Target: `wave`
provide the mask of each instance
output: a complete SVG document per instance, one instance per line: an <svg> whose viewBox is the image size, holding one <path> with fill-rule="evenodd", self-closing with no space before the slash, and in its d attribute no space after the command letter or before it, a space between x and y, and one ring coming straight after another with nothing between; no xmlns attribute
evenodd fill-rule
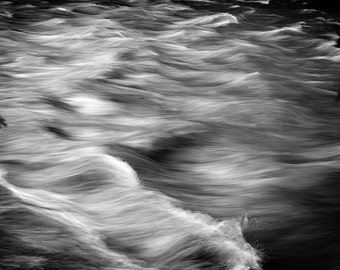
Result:
<svg viewBox="0 0 340 270"><path fill-rule="evenodd" d="M32 1L3 1L0 6L0 81L1 135L0 145L1 191L0 204L1 269L160 269L165 270L228 269L233 270L262 269L275 270L315 269L336 270L339 264L339 195L340 125L340 108L336 100L339 88L339 50L337 46L336 22L330 15L317 10L275 9L269 4L215 1Z"/></svg>

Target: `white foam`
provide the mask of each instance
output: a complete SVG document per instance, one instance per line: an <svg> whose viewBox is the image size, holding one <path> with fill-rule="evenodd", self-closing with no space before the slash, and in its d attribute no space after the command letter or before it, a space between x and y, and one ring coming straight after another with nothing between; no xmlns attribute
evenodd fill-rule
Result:
<svg viewBox="0 0 340 270"><path fill-rule="evenodd" d="M220 14L216 14L207 16L202 16L195 18L178 22L174 23L177 25L203 25L213 27L230 24L231 23L238 23L238 21L236 17L228 13L218 13Z"/></svg>
<svg viewBox="0 0 340 270"><path fill-rule="evenodd" d="M76 95L74 96L66 99L67 102L76 108L77 108L78 112L85 115L104 115L113 113L115 111L119 111L119 106L118 104L103 100L98 98L94 96L86 95Z"/></svg>

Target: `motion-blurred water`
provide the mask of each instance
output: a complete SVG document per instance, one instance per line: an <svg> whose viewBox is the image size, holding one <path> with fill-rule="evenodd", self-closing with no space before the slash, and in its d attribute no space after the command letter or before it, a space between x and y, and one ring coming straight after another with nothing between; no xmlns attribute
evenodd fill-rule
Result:
<svg viewBox="0 0 340 270"><path fill-rule="evenodd" d="M290 5L269 5L267 1L182 1L152 0L53 1L0 1L0 111L8 126L0 129L0 166L2 173L0 205L0 269L161 269L168 270L225 269L239 270L264 268L270 270L337 270L340 266L339 196L340 148L340 104L336 102L340 81L340 50L337 46L339 27L337 10L324 11Z"/></svg>

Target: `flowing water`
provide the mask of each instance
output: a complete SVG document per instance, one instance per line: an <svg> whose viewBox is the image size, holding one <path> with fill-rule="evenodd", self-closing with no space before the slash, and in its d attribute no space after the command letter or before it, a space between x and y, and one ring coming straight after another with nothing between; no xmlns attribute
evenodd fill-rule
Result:
<svg viewBox="0 0 340 270"><path fill-rule="evenodd" d="M140 0L56 1L13 0L0 2L0 110L3 127L0 131L0 269L85 269L144 269L177 270L213 269L244 270L248 269L287 270L336 270L340 268L340 198L340 108L338 92L340 88L339 14L336 9L323 11L300 5L269 5L268 1L194 1Z"/></svg>

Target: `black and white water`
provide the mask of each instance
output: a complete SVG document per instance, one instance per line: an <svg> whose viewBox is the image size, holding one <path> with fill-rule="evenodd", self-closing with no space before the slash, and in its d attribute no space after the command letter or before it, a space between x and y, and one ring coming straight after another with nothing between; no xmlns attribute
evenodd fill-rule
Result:
<svg viewBox="0 0 340 270"><path fill-rule="evenodd" d="M0 1L0 221L0 270L132 270L137 269L172 270L256 270L340 270L340 107L338 92L340 88L339 12L335 3L333 8L305 3L285 4L280 1L190 1L144 0L52 1Z"/></svg>

